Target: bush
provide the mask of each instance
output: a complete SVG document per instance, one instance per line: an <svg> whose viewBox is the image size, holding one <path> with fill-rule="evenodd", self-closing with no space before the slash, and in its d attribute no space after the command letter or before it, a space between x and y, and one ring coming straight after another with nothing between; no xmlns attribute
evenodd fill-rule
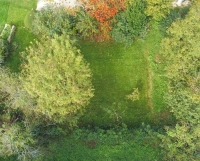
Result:
<svg viewBox="0 0 200 161"><path fill-rule="evenodd" d="M144 15L145 7L145 2L142 0L135 0L134 3L127 7L127 9L123 12L119 13L115 18L116 18L116 23L113 24L113 28L111 32L111 35L112 37L115 41L124 43L129 44L133 42L134 38L135 38L140 35L140 34L144 29L144 28L147 23L147 18L145 14Z"/></svg>
<svg viewBox="0 0 200 161"><path fill-rule="evenodd" d="M74 35L75 33L75 24L74 20L75 20L74 16L73 16L66 12L64 8L60 7L58 8L54 8L53 6L49 6L46 8L42 9L42 10L35 13L33 23L32 21L33 29L33 33L37 34L41 34L49 36L51 36L51 37L56 34L59 35L66 33L69 35Z"/></svg>
<svg viewBox="0 0 200 161"><path fill-rule="evenodd" d="M7 124L3 124L1 128L0 129L0 156L7 156L16 155L19 161L20 160L25 161L30 160L34 158L36 158L40 155L40 151L36 148L34 148L35 141L34 140L32 135L30 131L24 130L18 125L16 124L11 125L11 126Z"/></svg>
<svg viewBox="0 0 200 161"><path fill-rule="evenodd" d="M126 96L127 99L133 101L139 100L139 93L138 88L133 88L133 92L131 94L127 95Z"/></svg>
<svg viewBox="0 0 200 161"><path fill-rule="evenodd" d="M98 26L98 22L82 9L77 13L77 15L76 20L77 18L76 29L78 33L79 33L81 37L86 38L93 38L95 34L99 33L99 31L97 27Z"/></svg>
<svg viewBox="0 0 200 161"><path fill-rule="evenodd" d="M187 14L189 10L189 7L186 7L182 8L176 8L172 9L168 15L166 17L160 21L160 29L164 36L165 35L166 37L167 32L166 34L166 30L170 27L172 23L178 19L184 19Z"/></svg>

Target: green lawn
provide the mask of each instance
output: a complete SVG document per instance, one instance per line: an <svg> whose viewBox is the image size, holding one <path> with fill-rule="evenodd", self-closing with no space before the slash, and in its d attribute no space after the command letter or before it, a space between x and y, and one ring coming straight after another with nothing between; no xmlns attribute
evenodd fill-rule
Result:
<svg viewBox="0 0 200 161"><path fill-rule="evenodd" d="M140 125L142 121L148 121L151 116L151 109L147 105L148 98L147 94L148 88L148 74L147 70L148 66L147 61L144 56L142 51L143 43L138 41L134 43L134 45L128 48L124 48L122 45L112 42L97 43L93 42L80 42L80 48L85 58L90 64L92 70L93 76L93 83L95 90L95 96L91 100L91 102L85 116L81 120L85 125L108 126L119 122L123 122L131 126L135 126ZM133 102L126 99L126 95L130 94L133 88L138 88L140 93L140 100ZM116 116L112 116L105 110L109 110L116 113Z"/></svg>
<svg viewBox="0 0 200 161"><path fill-rule="evenodd" d="M24 50L35 37L28 29L24 27L24 18L27 16L25 15L33 9L31 8L36 8L36 6L37 0L16 0L12 1L8 0L0 0L0 25L0 30L5 23L8 23L16 26L16 30L13 42L18 45L18 46L17 50L14 50L10 56L6 59L6 66L10 68L12 71L17 72L19 71L20 61L20 55L19 53Z"/></svg>

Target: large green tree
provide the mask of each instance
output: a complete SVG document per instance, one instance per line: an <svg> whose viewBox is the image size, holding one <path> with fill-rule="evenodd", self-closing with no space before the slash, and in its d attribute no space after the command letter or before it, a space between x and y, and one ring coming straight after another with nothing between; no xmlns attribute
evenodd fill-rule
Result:
<svg viewBox="0 0 200 161"><path fill-rule="evenodd" d="M200 44L199 46L200 38L198 35L200 35L200 2L193 5L190 11L184 20L181 20L174 22L168 31L168 37L163 40L162 45L163 52L166 57L167 61L167 74L169 81L169 92L166 97L166 100L170 109L173 113L176 118L177 122L175 127L166 127L166 135L161 135L162 141L162 146L165 150L167 156L166 160L191 161L196 161L200 159Z"/></svg>
<svg viewBox="0 0 200 161"><path fill-rule="evenodd" d="M43 43L37 42L33 46L28 48L23 54L26 60L23 65L22 74L23 82L25 90L33 97L37 100L37 105L35 109L36 113L42 114L46 117L43 118L49 119L56 122L68 122L70 125L75 124L80 115L82 114L91 97L93 97L93 87L91 81L91 72L89 68L89 64L85 61L77 48L73 46L73 44L66 35L61 37L55 36L55 39L47 38L43 38Z"/></svg>

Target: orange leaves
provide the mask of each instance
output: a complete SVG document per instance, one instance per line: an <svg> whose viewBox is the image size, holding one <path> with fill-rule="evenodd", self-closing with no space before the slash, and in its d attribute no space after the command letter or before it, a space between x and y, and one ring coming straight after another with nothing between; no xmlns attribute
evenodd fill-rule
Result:
<svg viewBox="0 0 200 161"><path fill-rule="evenodd" d="M113 18L120 10L124 10L125 8L125 0L87 0L87 2L85 4L85 8L86 12L87 12L94 18L99 22L100 22L99 27L102 36L99 37L104 37L104 39L110 39L109 35L109 31L112 29L110 25L110 23L113 19Z"/></svg>

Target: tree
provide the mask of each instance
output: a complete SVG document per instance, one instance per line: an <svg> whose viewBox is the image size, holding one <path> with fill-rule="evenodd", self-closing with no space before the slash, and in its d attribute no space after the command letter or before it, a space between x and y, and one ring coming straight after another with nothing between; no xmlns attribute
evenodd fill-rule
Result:
<svg viewBox="0 0 200 161"><path fill-rule="evenodd" d="M99 33L98 27L97 29L98 24L97 20L93 18L87 13L82 9L80 9L78 13L77 11L76 21L77 19L76 27L75 27L77 31L81 36L81 37L86 38L92 38L98 33Z"/></svg>
<svg viewBox="0 0 200 161"><path fill-rule="evenodd" d="M125 8L125 0L83 0L85 8L85 11L90 14L90 16L94 18L99 22L98 27L99 31L100 29L100 34L98 35L98 39L103 40L110 39L109 33L112 28L110 24L114 17L119 11L123 11Z"/></svg>
<svg viewBox="0 0 200 161"><path fill-rule="evenodd" d="M113 28L111 32L111 35L114 40L118 42L126 43L127 44L131 44L136 37L143 31L147 23L147 17L144 12L146 8L145 2L142 0L136 0L126 8L125 11L118 13L115 17L116 21L117 22L113 23Z"/></svg>
<svg viewBox="0 0 200 161"><path fill-rule="evenodd" d="M38 115L43 113L44 118L52 120L56 122L67 122L71 125L75 124L77 120L84 110L84 107L88 104L90 99L93 95L93 89L91 81L91 72L89 68L89 64L85 61L77 48L73 46L73 42L68 39L70 38L64 35L60 37L56 36L54 39L48 38L44 38L44 43L36 42L33 46L28 48L23 54L26 60L22 67L22 77L23 85L25 89L32 97L36 99L37 103L37 108L36 106L35 111Z"/></svg>
<svg viewBox="0 0 200 161"><path fill-rule="evenodd" d="M192 160L195 161L199 160L200 150L200 123L200 72L200 53L199 55L200 48L199 44L200 38L199 36L195 36L200 34L200 17L198 16L200 13L200 3L196 2L192 7L188 14L184 20L179 20L172 24L168 31L168 37L163 40L162 45L162 50L167 60L167 74L169 81L169 91L166 97L166 101L169 108L176 118L177 121L175 127L166 127L166 135L161 135L162 143L162 147L164 148L167 157L166 160L188 161Z"/></svg>
<svg viewBox="0 0 200 161"><path fill-rule="evenodd" d="M146 0L147 7L146 9L146 13L147 15L152 17L155 20L160 20L165 17L166 14L170 12L170 7L172 0L171 1L170 3L170 1L162 0Z"/></svg>

